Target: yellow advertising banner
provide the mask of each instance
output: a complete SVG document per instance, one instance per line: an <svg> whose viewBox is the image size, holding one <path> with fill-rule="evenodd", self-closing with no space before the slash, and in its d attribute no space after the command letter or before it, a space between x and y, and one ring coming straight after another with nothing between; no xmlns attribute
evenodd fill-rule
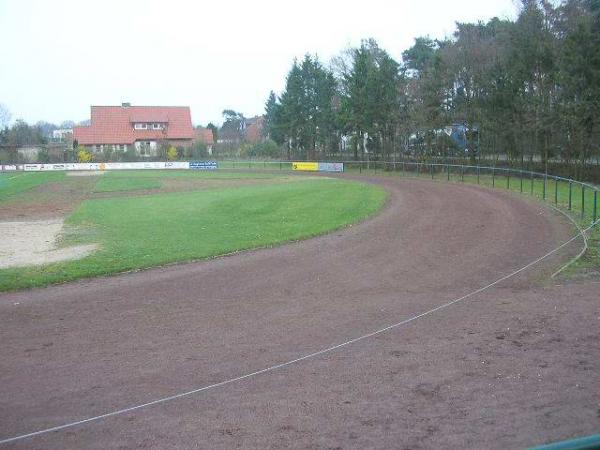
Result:
<svg viewBox="0 0 600 450"><path fill-rule="evenodd" d="M319 171L319 163L315 162L293 162L292 165L292 169L295 171Z"/></svg>

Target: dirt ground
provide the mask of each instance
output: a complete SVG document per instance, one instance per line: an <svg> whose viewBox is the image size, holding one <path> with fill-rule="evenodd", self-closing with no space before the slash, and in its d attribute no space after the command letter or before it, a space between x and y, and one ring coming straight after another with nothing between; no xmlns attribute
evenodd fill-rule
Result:
<svg viewBox="0 0 600 450"><path fill-rule="evenodd" d="M233 378L318 351L417 315L480 288L538 258L574 233L564 218L542 205L498 190L409 179L370 179L385 186L392 196L382 213L360 225L307 241L213 260L85 281L0 296L0 440L132 406ZM401 448L519 448L596 432L600 426L600 284L595 282L561 285L547 283L550 272L579 250L578 242L539 265L466 300L379 335L282 368L165 403L0 446L18 449L177 449L290 448L330 449Z"/></svg>

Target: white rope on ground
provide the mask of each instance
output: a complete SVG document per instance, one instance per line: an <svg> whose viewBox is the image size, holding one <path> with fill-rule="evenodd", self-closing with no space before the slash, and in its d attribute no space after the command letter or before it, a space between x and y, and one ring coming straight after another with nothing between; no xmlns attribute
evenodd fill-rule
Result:
<svg viewBox="0 0 600 450"><path fill-rule="evenodd" d="M586 233L576 221L573 217L564 211L550 204L547 205L562 214L569 220L571 221L578 231L583 240L583 247L579 254L574 257L568 262L551 275L552 280L553 279L569 267L580 259L587 251L589 247L588 243L588 239Z"/></svg>
<svg viewBox="0 0 600 450"><path fill-rule="evenodd" d="M509 274L504 276L489 284L463 296L417 315L404 320L350 340L303 356L286 362L281 363L236 377L188 391L118 410L49 428L0 440L0 445L9 443L65 429L119 415L135 411L140 409L167 402L233 383L292 365L322 355L383 333L407 324L421 318L432 314L478 294L528 269L554 254L578 238L582 232L585 233L600 223L598 220L553 250Z"/></svg>

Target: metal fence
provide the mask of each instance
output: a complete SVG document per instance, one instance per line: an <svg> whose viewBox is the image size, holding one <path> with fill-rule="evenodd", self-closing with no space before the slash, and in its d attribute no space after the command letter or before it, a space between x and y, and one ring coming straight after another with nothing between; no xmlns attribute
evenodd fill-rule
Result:
<svg viewBox="0 0 600 450"><path fill-rule="evenodd" d="M599 218L598 201L599 186L545 173L502 167L456 164L433 162L402 161L337 161L344 164L344 171L348 173L364 174L375 174L426 177L448 181L468 182L531 194L568 211L580 218L582 223L596 224ZM293 161L256 161L224 160L218 162L218 168L227 169L293 171ZM146 163L88 163L89 170L105 170L109 165L122 166L117 168L128 169L135 165L144 166L138 168L162 168L161 164L168 168L175 169L186 162ZM86 164L50 164L42 170L65 170L69 166L86 166ZM35 165L25 165L20 167L11 166L11 170L27 170ZM83 170L74 167L70 170Z"/></svg>
<svg viewBox="0 0 600 450"><path fill-rule="evenodd" d="M591 184L549 174L518 169L486 166L402 161L339 161L344 163L344 171L350 173L368 174L372 173L406 175L451 181L468 182L527 193L538 197L545 201L552 202L555 206L563 208L579 216L583 222L597 223L599 215L598 205L598 199L600 188ZM292 161L219 161L219 167L227 169L267 170L292 171Z"/></svg>

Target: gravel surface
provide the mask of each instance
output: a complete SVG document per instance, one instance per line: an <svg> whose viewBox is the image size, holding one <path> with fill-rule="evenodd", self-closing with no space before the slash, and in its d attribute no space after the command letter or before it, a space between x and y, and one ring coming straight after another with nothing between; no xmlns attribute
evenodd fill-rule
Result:
<svg viewBox="0 0 600 450"><path fill-rule="evenodd" d="M0 296L0 439L6 438L94 416L226 380L326 348L414 316L473 291L521 267L556 247L574 232L564 218L544 206L498 190L420 180L363 178L386 187L392 195L382 213L363 223L316 239L192 264L186 264ZM599 284L591 282L562 286L544 284L553 270L579 250L578 242L532 269L453 306L374 337L283 368L166 403L1 446L18 449L113 448L127 449L338 448L517 448L598 431L600 420Z"/></svg>
<svg viewBox="0 0 600 450"><path fill-rule="evenodd" d="M57 249L57 242L64 224L62 219L45 220L20 222L0 222L0 236L2 236L2 243L0 247L0 269L47 264L55 262L84 258L97 248L96 244L72 246Z"/></svg>

